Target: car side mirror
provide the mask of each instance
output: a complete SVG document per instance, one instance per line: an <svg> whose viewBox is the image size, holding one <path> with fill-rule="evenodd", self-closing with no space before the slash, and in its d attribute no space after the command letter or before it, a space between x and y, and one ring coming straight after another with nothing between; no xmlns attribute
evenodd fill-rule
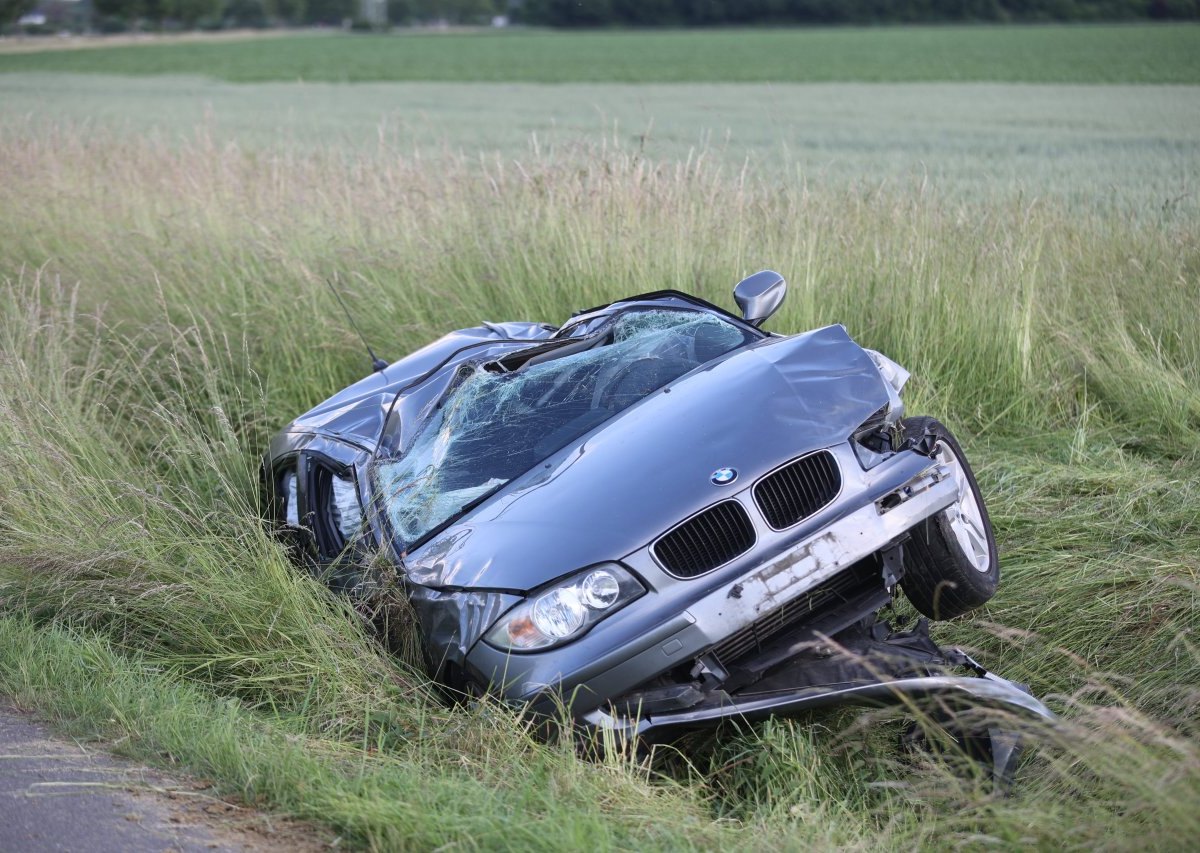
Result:
<svg viewBox="0 0 1200 853"><path fill-rule="evenodd" d="M734 296L745 320L755 327L761 326L780 307L786 295L787 287L785 279L779 273L769 270L763 270L744 279L734 287Z"/></svg>

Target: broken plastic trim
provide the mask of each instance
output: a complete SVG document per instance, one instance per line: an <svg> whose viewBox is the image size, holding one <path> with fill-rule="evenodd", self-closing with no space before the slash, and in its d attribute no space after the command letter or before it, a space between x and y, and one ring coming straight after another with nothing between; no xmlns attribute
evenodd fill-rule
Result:
<svg viewBox="0 0 1200 853"><path fill-rule="evenodd" d="M871 655L860 658L871 671L877 665L885 669L867 680L860 677L855 656L847 657L846 674L836 683L805 683L801 677L792 687L779 682L788 680L787 674L767 678L768 686L727 693L719 688L708 694L679 696L666 693L641 699L635 694L614 700L615 704L581 715L581 721L594 727L643 736L655 731L707 727L732 717L751 721L840 705L907 706L912 700L926 697L996 707L1051 721L1058 718L1023 685L1007 680L989 671L957 649L938 649L930 643L943 664L971 669L972 675L966 676L934 671L921 672L930 657L920 641L929 637L916 636L916 641L901 633L876 646L888 646L895 659L889 664L885 658L873 662ZM903 661L909 657L916 671L907 671ZM794 665L793 673L803 674L803 665ZM892 677L886 676L886 668L897 667ZM826 664L838 670L836 657ZM920 626L909 635L925 634Z"/></svg>
<svg viewBox="0 0 1200 853"><path fill-rule="evenodd" d="M950 473L948 466L940 463L926 468L897 489L877 500L876 505L880 514L885 514L900 505L925 492L948 477Z"/></svg>
<svg viewBox="0 0 1200 853"><path fill-rule="evenodd" d="M730 720L748 722L774 716L793 716L819 709L846 705L895 706L905 711L918 711L924 721L943 728L973 758L990 766L994 783L1001 792L1011 785L1020 750L1021 729L1003 720L958 713L964 709L994 708L1026 719L1053 722L1057 717L1023 685L994 675L957 648L941 648L929 638L929 620L921 619L912 630L893 632L888 624L868 618L849 630L811 645L810 650L779 666L758 683L742 688L734 687L735 678L715 683L700 681L653 686L628 693L578 718L581 727L608 731L625 740L640 738L652 741L690 729L713 727ZM691 672L693 680L702 668L703 658ZM966 668L971 676L955 674Z"/></svg>

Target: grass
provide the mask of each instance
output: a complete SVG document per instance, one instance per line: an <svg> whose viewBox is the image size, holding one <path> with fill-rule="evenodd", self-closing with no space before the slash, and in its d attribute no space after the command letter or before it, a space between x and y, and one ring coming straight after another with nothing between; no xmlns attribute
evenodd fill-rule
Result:
<svg viewBox="0 0 1200 853"><path fill-rule="evenodd" d="M1022 193L1028 204L1049 199L1080 211L1160 221L1197 214L1200 203L1200 88L1189 86L1082 86L993 84L560 84L381 83L377 84L284 83L240 84L170 77L116 78L107 75L0 74L0 124L15 133L54 134L60 126L154 138L187 147L200 137L213 146L236 145L270 159L289 152L338 151L350 156L419 158L433 167L444 155L511 162L547 157L586 166L599 143L661 162L696 160L705 167L744 168L824 192L935 192L954 203Z"/></svg>
<svg viewBox="0 0 1200 853"><path fill-rule="evenodd" d="M379 81L695 83L699 82L988 81L1048 83L1200 83L1200 26L1136 24L1077 26L968 26L657 31L611 31L558 33L535 31L378 35L313 34L265 40L196 42L0 53L0 72L43 71L132 75L195 75L239 82L286 81Z"/></svg>
<svg viewBox="0 0 1200 853"><path fill-rule="evenodd" d="M347 841L382 849L434 848L452 844L517 849L581 849L589 841L607 847L704 846L705 823L696 794L677 786L652 786L628 768L583 765L567 749L538 746L506 712L463 714L451 725L431 715L398 723L393 709L418 710L413 700L393 690L389 701L359 707L357 737L307 733L288 720L248 711L236 701L224 700L139 659L123 656L97 636L36 628L26 621L4 617L0 622L4 648L0 687L25 702L47 707L75 736L117 739L129 756L180 765L215 781L221 790L245 800L329 823ZM664 802L672 818L657 826L642 824L641 816ZM571 821L547 819L570 812Z"/></svg>
<svg viewBox="0 0 1200 853"><path fill-rule="evenodd" d="M171 144L134 134L6 124L0 135L6 179L0 186L0 625L0 688L79 734L117 741L135 756L180 764L249 802L329 823L354 847L853 849L967 845L1187 849L1200 829L1200 659L1195 646L1200 620L1200 245L1194 214L1122 216L999 191L968 201L933 189L814 187L723 167L713 159L658 163L616 144L581 157L531 156L519 162L441 156L436 163L396 153L246 149L205 138ZM1011 676L1028 681L1065 716L1058 730L1030 732L1037 744L1012 798L996 799L951 756L898 751L896 725L872 715L834 714L692 739L647 767L616 755L600 763L576 759L570 744L538 744L513 713L491 706L444 708L418 672L380 650L360 613L292 570L254 517L257 457L275 427L363 373L366 360L323 283L336 270L374 347L391 358L479 318L553 318L633 292L676 286L724 304L737 277L765 265L784 271L793 287L773 328L790 332L834 321L913 370L909 411L939 414L961 434L982 478L1001 544L1005 575L999 596L977 618L938 629Z"/></svg>

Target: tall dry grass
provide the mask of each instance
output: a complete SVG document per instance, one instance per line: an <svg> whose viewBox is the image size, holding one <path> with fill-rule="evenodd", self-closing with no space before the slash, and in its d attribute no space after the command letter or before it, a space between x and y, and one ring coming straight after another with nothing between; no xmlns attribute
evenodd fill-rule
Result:
<svg viewBox="0 0 1200 853"><path fill-rule="evenodd" d="M67 128L0 134L0 277L0 674L0 688L144 753L167 754L253 799L332 823L354 842L375 846L593 847L859 847L992 842L1005 846L1185 846L1200 828L1197 616L1200 247L1192 221L1115 220L1000 196L966 205L925 191L812 191L714 167L704 159L658 165L607 147L586 161L484 161L248 152L200 137L183 149ZM914 370L909 410L939 414L962 433L984 480L1006 563L1001 595L974 621L944 627L942 636L981 650L1004 673L1027 679L1065 713L1061 728L1032 733L1039 746L1013 799L999 799L948 756L897 751L894 725L844 714L698 739L646 769L632 761L578 762L568 744L538 745L510 711L442 707L421 675L383 653L354 609L291 569L255 520L257 459L272 429L367 371L366 358L324 284L337 273L369 341L390 356L478 319L554 318L631 293L675 286L725 305L734 280L765 265L784 271L793 286L773 328L790 332L832 321Z"/></svg>

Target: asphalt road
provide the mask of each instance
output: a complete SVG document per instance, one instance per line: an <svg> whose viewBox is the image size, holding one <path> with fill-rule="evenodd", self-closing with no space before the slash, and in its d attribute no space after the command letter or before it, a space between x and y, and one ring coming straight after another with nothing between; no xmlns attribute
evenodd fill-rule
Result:
<svg viewBox="0 0 1200 853"><path fill-rule="evenodd" d="M272 818L214 797L206 782L168 776L136 763L117 758L92 745L75 742L55 735L12 706L0 703L0 853L43 853L47 851L79 853L134 853L237 851L310 851L326 849L332 839L326 832L298 823Z"/></svg>

